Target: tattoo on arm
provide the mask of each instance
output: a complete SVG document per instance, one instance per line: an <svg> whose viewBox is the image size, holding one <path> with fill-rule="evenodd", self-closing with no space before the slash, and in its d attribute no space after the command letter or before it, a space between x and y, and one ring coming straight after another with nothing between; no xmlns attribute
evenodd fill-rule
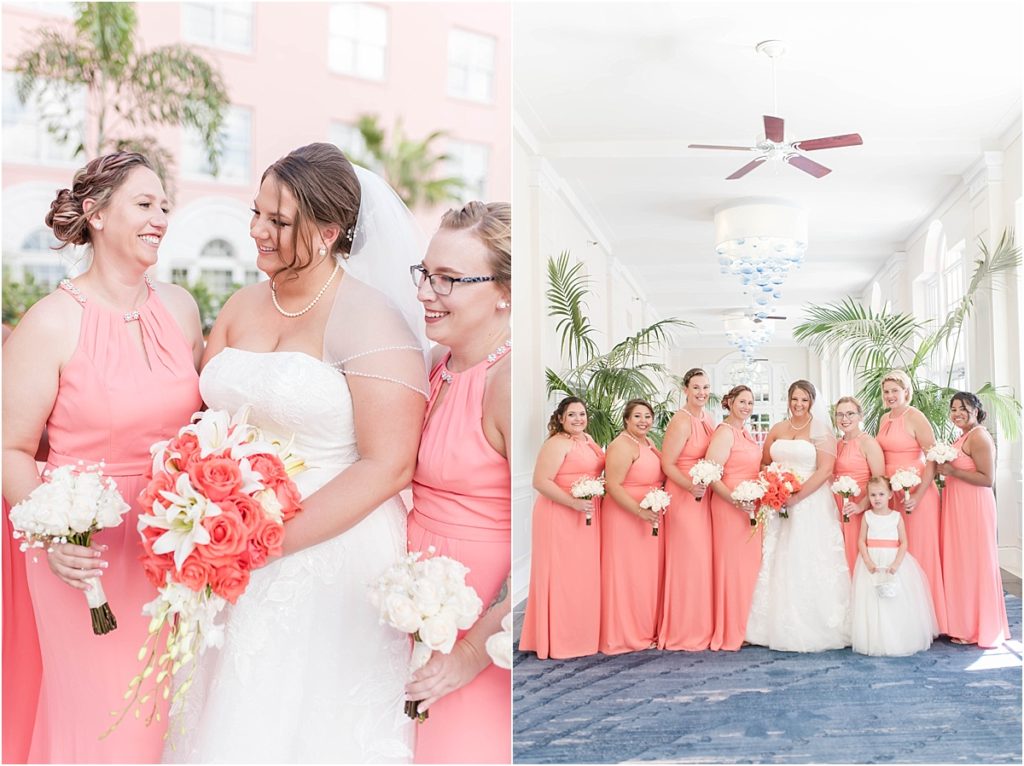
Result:
<svg viewBox="0 0 1024 766"><path fill-rule="evenodd" d="M509 578L506 578L501 587L498 593L488 607L487 611L489 611L502 602L508 597L509 589Z"/></svg>

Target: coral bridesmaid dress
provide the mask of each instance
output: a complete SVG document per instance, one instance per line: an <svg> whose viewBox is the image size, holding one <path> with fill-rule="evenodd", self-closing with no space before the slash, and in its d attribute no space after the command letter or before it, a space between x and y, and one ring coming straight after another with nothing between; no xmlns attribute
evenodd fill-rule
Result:
<svg viewBox="0 0 1024 766"><path fill-rule="evenodd" d="M714 650L736 651L743 645L754 591L762 560L762 545L760 532L752 537L748 514L709 490L712 495L711 506L713 542L714 627L709 648ZM732 490L743 481L756 479L760 469L762 450L746 429L738 429L724 422L718 428L732 428L734 432L734 443L724 467L722 482Z"/></svg>
<svg viewBox="0 0 1024 766"><path fill-rule="evenodd" d="M903 491L894 492L893 507L904 515L908 543L908 551L913 555L928 578L940 634L947 634L946 602L939 547L940 535L940 507L938 489L932 483L915 509L908 515L904 510ZM922 475L925 465L924 453L914 437L907 432L904 425L904 413L894 419L891 414L881 425L876 438L884 453L886 476L890 476L899 469L914 468Z"/></svg>
<svg viewBox="0 0 1024 766"><path fill-rule="evenodd" d="M858 494L850 498L850 502L857 504L863 499L867 482L871 475L870 467L859 446L859 439L866 434L860 434L857 439L848 441L840 439L837 444L837 453L834 468L833 480L843 475L849 476L857 482L859 489ZM838 509L844 541L846 556L852 577L859 553L858 546L863 517L862 513L852 514L848 523L842 520L842 509L846 501L840 496L834 495Z"/></svg>
<svg viewBox="0 0 1024 766"><path fill-rule="evenodd" d="M429 416L422 435L413 482L413 508L408 525L409 551L425 551L433 545L437 554L453 557L468 567L467 583L475 589L486 609L493 602L508 577L511 564L511 484L508 460L492 448L481 429L482 403L487 371L493 362L486 360L465 371L453 373L444 399L434 407L443 383L441 374L447 365L448 356L430 372ZM449 694L430 707L430 717L417 728L415 763L510 763L511 753L511 673L490 663L471 683Z"/></svg>
<svg viewBox="0 0 1024 766"><path fill-rule="evenodd" d="M618 654L649 648L657 642L657 628L661 607L661 587L664 571L664 534L653 535L651 525L622 507L607 493L602 504L601 535L601 626L600 651L605 654ZM665 478L661 468L659 453L652 445L641 443L639 456L629 469L623 483L623 489L635 500L640 501L650 489L662 486Z"/></svg>
<svg viewBox="0 0 1024 766"><path fill-rule="evenodd" d="M713 628L712 529L710 508L712 491L708 488L700 502L689 492L668 479L666 490L673 498L663 520L661 533L665 538L665 570L663 606L658 632L658 645L660 649L696 651L709 648ZM697 418L684 409L691 419L691 432L675 464L686 478L695 463L704 457L714 429L707 413L703 411Z"/></svg>
<svg viewBox="0 0 1024 766"><path fill-rule="evenodd" d="M991 488L973 485L954 477L946 477L946 486L942 494L942 561L945 589L945 600L948 635L984 648L997 647L1010 636L998 560L997 539L997 518L995 498ZM951 465L959 469L975 471L976 467L971 457L961 452ZM968 434L964 434L952 445L960 450Z"/></svg>
<svg viewBox="0 0 1024 766"><path fill-rule="evenodd" d="M146 302L132 318L87 298L67 279L60 286L79 302L83 311L78 347L61 372L57 398L47 424L50 447L48 467L105 461L104 474L113 478L131 509L120 526L99 532L93 539L109 548L102 557L110 564L102 577L103 588L119 625L111 633L99 636L92 633L90 614L83 594L58 579L43 560L26 566L42 656L42 683L29 762L151 763L160 761L166 718L149 726L129 715L109 737L99 739L112 723L111 711L121 709L127 684L141 667L136 655L148 635L149 619L141 614L141 607L155 596L138 560L143 551L137 530L138 498L151 465L149 446L174 434L201 405L192 347L151 286ZM141 330L142 347L132 334L136 326Z"/></svg>
<svg viewBox="0 0 1024 766"><path fill-rule="evenodd" d="M539 659L566 659L591 655L598 651L601 607L600 526L600 498L595 498L591 526L586 526L586 515L539 495L535 504L532 522L531 570L529 595L519 646L520 651L535 651ZM597 443L573 439L572 445L554 478L556 484L568 493L574 481L584 476L599 477L604 468L604 455Z"/></svg>

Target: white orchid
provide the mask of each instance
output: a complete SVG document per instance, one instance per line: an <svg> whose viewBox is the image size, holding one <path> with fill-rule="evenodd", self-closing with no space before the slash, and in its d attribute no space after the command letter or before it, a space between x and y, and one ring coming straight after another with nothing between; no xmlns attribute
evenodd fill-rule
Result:
<svg viewBox="0 0 1024 766"><path fill-rule="evenodd" d="M175 567L179 572L184 562L197 545L204 545L210 542L209 532L201 525L205 518L220 515L222 509L193 488L187 473L180 473L175 484L175 492L161 491L160 495L168 502L166 506L158 500L153 503L153 515L140 515L138 522L139 531L148 526L166 530L153 544L154 553L161 554L173 551Z"/></svg>

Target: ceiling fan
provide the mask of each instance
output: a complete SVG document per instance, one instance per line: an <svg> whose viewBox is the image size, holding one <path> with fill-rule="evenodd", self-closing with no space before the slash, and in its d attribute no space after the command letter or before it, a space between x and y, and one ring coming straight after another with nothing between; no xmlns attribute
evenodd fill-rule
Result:
<svg viewBox="0 0 1024 766"><path fill-rule="evenodd" d="M763 115L765 139L751 147L697 144L690 144L688 148L757 152L758 156L726 178L733 181L744 176L768 160L781 161L791 165L817 178L827 175L831 169L812 160L800 152L859 145L863 143L861 136L856 133L846 134L814 139L786 142L784 136L784 119L771 115ZM756 50L768 56L772 62L772 73L774 110L777 114L777 93L775 77L775 60L786 51L785 43L777 40L769 40L757 44Z"/></svg>

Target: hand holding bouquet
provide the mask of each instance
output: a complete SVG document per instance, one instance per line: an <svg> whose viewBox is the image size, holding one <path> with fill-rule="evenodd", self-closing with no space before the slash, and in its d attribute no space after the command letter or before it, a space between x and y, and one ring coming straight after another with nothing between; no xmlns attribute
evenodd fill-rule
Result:
<svg viewBox="0 0 1024 766"><path fill-rule="evenodd" d="M724 467L712 461L701 459L696 462L694 466L690 468L689 475L695 485L699 485L705 488L709 486L715 481L721 480L723 473Z"/></svg>
<svg viewBox="0 0 1024 766"><path fill-rule="evenodd" d="M916 468L904 468L894 472L890 479L890 485L893 491L903 490L904 496L904 505L910 500L910 489L921 484L921 478ZM910 514L912 510L905 507L905 513Z"/></svg>
<svg viewBox="0 0 1024 766"><path fill-rule="evenodd" d="M671 501L671 495L666 492L660 487L655 487L648 491L640 502L640 508L650 510L659 515L668 507ZM656 520L652 525L652 536L659 536L659 521Z"/></svg>
<svg viewBox="0 0 1024 766"><path fill-rule="evenodd" d="M69 543L89 548L93 533L103 529L119 526L130 507L121 496L113 479L105 478L102 473L103 463L87 467L81 460L77 466L65 465L45 472L41 484L9 511L14 538L23 540L19 547L21 551L50 547L57 543ZM94 634L101 635L111 632L118 626L99 579L94 577L84 581L89 587L84 594L90 609Z"/></svg>
<svg viewBox="0 0 1024 766"><path fill-rule="evenodd" d="M402 632L412 634L414 643L409 672L414 672L425 665L434 650L449 655L455 644L459 630L471 628L482 611L482 603L474 589L464 581L469 568L448 556L434 556L435 549L431 545L424 559L421 552L412 552L386 570L369 589L369 600L380 611L380 621ZM430 712L419 713L419 701L407 701L405 711L408 716L423 722Z"/></svg>
<svg viewBox="0 0 1024 766"><path fill-rule="evenodd" d="M777 463L773 462L767 466L759 473L759 480L764 484L765 492L760 501L760 505L766 505L779 513L782 518L789 518L787 503L792 495L801 491L803 479L794 472L785 468Z"/></svg>
<svg viewBox="0 0 1024 766"><path fill-rule="evenodd" d="M574 498L581 499L592 499L596 497L600 497L605 494L604 479L600 477L580 476L571 486L570 493ZM591 527L593 511L588 510L586 513L586 525Z"/></svg>
<svg viewBox="0 0 1024 766"><path fill-rule="evenodd" d="M957 449L948 444L940 442L937 442L926 454L926 460L934 462L937 464L943 464L955 460L960 453ZM945 488L945 476L937 473L936 478L937 483L940 488Z"/></svg>
<svg viewBox="0 0 1024 766"><path fill-rule="evenodd" d="M512 628L513 613L509 611L502 620L501 625L502 631L491 635L486 641L485 646L488 654L495 665L509 671L512 666L513 643Z"/></svg>
<svg viewBox="0 0 1024 766"><path fill-rule="evenodd" d="M731 497L735 502L740 504L748 513L750 518L750 526L755 527L758 523L755 514L756 506L765 494L765 487L761 481L757 480L744 480L731 493Z"/></svg>
<svg viewBox="0 0 1024 766"><path fill-rule="evenodd" d="M835 494L841 496L846 501L860 493L860 488L856 481L851 476L845 475L840 475L831 485L831 491ZM842 516L843 522L846 523L850 521L850 516L844 509Z"/></svg>

